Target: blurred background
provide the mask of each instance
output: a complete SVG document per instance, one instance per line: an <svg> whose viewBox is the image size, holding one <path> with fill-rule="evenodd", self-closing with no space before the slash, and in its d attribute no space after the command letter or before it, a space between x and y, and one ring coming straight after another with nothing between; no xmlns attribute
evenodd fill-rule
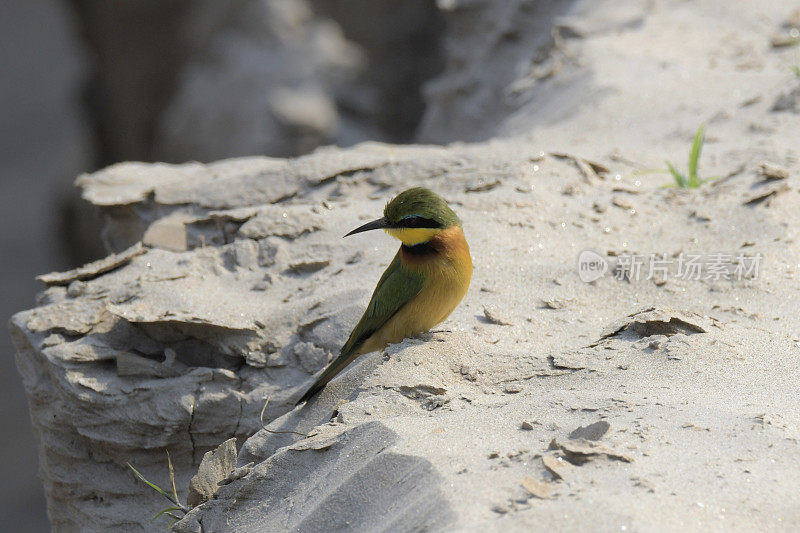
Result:
<svg viewBox="0 0 800 533"><path fill-rule="evenodd" d="M33 279L36 274L68 266L70 261L58 246L58 204L71 196L71 182L77 173L90 167L92 157L88 122L82 114L79 101L80 84L88 66L68 19L68 6L63 2L40 0L12 0L0 2L0 64L3 73L0 88L0 209L4 223L0 227L2 291L0 310L5 325L13 312L33 306L36 292L44 287ZM8 334L0 336L0 388L2 392L2 461L0 467L0 513L3 517L0 531L20 531L20 524L27 524L30 531L49 531L44 496L37 475L37 452L30 424L25 396L14 362L14 353Z"/></svg>
<svg viewBox="0 0 800 533"><path fill-rule="evenodd" d="M0 309L4 323L15 312L35 306L35 294L45 287L33 279L40 273L68 269L104 255L97 215L82 202L72 184L77 175L125 160L181 162L189 160L208 161L241 155L297 156L326 144L349 145L366 140L407 143L416 137L424 111L423 85L444 69L441 39L444 21L433 0L407 0L401 3L359 0L119 0L6 0L0 3L0 56L3 75L0 87L0 180L3 221L0 237L3 285ZM2 460L0 467L1 530L48 531L45 502L37 475L36 447L9 337L1 336Z"/></svg>

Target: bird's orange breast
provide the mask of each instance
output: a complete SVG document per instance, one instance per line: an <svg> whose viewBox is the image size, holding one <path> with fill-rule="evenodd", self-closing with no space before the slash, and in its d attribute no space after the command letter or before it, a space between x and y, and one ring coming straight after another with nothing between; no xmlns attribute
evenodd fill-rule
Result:
<svg viewBox="0 0 800 533"><path fill-rule="evenodd" d="M401 251L401 260L405 268L413 269L422 273L425 281L419 293L407 303L383 326L365 341L358 353L366 353L384 348L387 344L396 343L429 330L447 318L461 301L466 294L469 287L473 269L468 245L460 227L454 226L439 232L430 242L432 249L430 253L406 251Z"/></svg>

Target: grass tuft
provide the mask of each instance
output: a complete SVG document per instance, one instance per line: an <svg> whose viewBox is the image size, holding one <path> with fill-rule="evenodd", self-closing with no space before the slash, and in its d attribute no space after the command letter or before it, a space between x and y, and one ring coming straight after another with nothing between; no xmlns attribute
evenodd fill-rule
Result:
<svg viewBox="0 0 800 533"><path fill-rule="evenodd" d="M133 472L137 478L168 500L173 505L162 510L151 519L151 522L162 516L166 516L173 519L166 528L169 529L189 511L188 507L181 503L176 490L174 468L168 451L167 453L170 481L172 491L171 495L154 483L145 478L140 472L129 463L126 464Z"/></svg>
<svg viewBox="0 0 800 533"><path fill-rule="evenodd" d="M688 169L687 173L680 172L674 164L669 161L665 161L667 168L666 172L671 174L677 187L692 189L698 188L703 184L715 178L701 178L699 174L699 161L705 139L705 126L703 123L699 128L696 134L689 154L688 163Z"/></svg>

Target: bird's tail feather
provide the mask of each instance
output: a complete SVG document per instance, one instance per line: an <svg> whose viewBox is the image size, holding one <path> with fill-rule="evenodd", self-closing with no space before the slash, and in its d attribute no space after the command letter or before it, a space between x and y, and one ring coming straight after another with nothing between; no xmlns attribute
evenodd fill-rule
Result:
<svg viewBox="0 0 800 533"><path fill-rule="evenodd" d="M341 353L323 372L314 383L298 401L296 406L308 400L321 390L356 357L358 352L354 351L350 353Z"/></svg>

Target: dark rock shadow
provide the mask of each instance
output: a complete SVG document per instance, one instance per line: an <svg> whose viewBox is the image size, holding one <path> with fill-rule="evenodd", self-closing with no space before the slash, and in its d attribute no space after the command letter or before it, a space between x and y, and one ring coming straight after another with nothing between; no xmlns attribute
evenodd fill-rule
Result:
<svg viewBox="0 0 800 533"><path fill-rule="evenodd" d="M406 531L439 530L450 526L455 521L455 516L441 489L442 479L431 463L422 458L400 454L387 450L398 441L398 436L379 422L370 422L340 434L330 447L321 450L281 448L272 456L256 466L249 475L220 489L215 499L193 510L175 527L175 531L196 531L201 523L203 531L304 531Z"/></svg>

